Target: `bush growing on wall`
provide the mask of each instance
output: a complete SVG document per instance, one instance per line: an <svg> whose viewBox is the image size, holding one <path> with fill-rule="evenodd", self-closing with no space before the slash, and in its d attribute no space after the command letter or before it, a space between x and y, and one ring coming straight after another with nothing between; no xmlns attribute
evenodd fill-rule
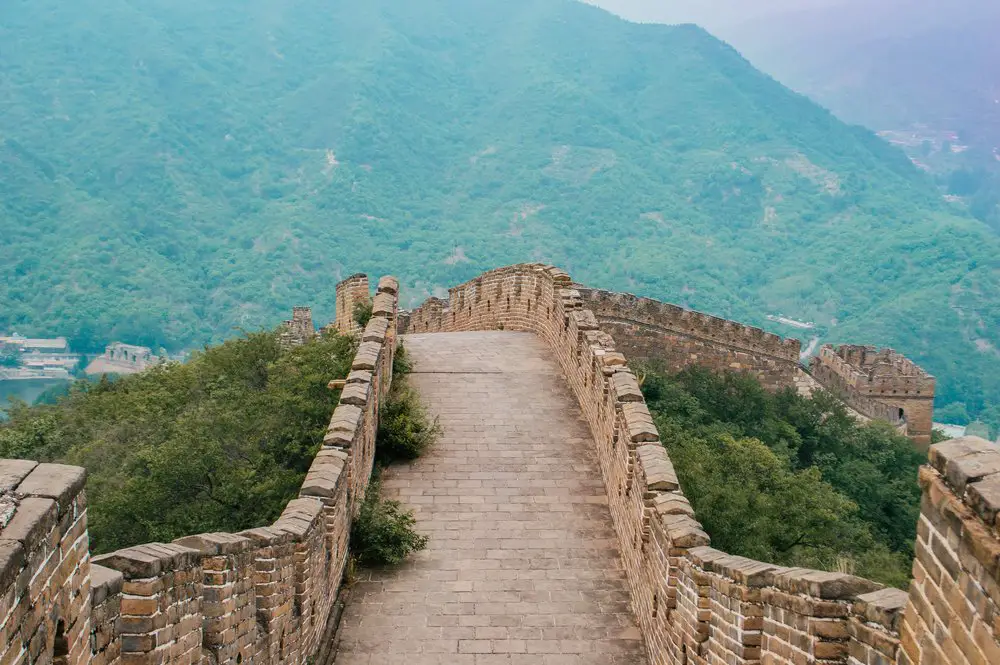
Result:
<svg viewBox="0 0 1000 665"><path fill-rule="evenodd" d="M368 492L357 516L352 524L351 537L351 551L358 563L366 566L395 565L400 563L411 554L425 548L428 539L415 531L415 519L412 512L407 510L397 501L384 499L381 495L381 483L376 476L369 486Z"/></svg>
<svg viewBox="0 0 1000 665"><path fill-rule="evenodd" d="M379 464L385 465L397 461L415 460L430 447L440 432L437 421L430 418L414 391L406 385L404 380L397 379L389 396L382 408L376 446L376 458Z"/></svg>

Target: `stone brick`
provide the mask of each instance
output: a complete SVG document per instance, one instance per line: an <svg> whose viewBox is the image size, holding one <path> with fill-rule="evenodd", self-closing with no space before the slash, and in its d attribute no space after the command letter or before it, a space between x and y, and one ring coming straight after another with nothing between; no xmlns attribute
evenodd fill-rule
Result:
<svg viewBox="0 0 1000 665"><path fill-rule="evenodd" d="M5 493L15 489L28 475L32 470L38 466L38 462L23 460L4 459L6 460L0 460L0 493Z"/></svg>
<svg viewBox="0 0 1000 665"><path fill-rule="evenodd" d="M57 464L38 464L16 488L19 495L29 497L40 497L52 499L59 505L59 513L64 512L72 500L82 492L86 481L86 471L79 467Z"/></svg>

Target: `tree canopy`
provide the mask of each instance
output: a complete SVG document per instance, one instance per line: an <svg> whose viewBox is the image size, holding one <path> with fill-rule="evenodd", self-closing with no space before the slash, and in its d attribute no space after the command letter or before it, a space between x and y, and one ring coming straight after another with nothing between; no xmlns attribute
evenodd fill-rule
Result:
<svg viewBox="0 0 1000 665"><path fill-rule="evenodd" d="M908 582L913 557L920 498L916 472L924 459L911 442L884 423L859 424L832 395L820 392L807 399L791 390L770 394L754 378L740 374L715 374L695 368L670 377L654 369L646 373L642 388L685 492L717 549L771 563L851 572L903 588Z"/></svg>
<svg viewBox="0 0 1000 665"><path fill-rule="evenodd" d="M88 471L88 515L92 550L99 553L145 542L171 540L180 536L209 531L234 531L271 523L295 496L320 445L340 393L327 387L331 378L346 377L354 354L354 339L328 334L302 346L283 351L273 333L253 333L204 350L187 363L158 366L136 375L77 384L55 404L32 407L22 404L11 409L9 422L0 424L0 457L55 461L84 466Z"/></svg>

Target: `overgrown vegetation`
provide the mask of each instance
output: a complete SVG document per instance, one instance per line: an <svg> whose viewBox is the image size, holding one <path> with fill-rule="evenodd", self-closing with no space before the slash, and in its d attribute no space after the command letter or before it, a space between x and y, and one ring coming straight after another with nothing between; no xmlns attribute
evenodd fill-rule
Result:
<svg viewBox="0 0 1000 665"><path fill-rule="evenodd" d="M291 350L282 350L274 334L255 332L198 353L187 363L156 367L138 375L92 383L81 381L54 405L13 407L8 422L0 425L0 457L62 462L84 466L88 471L89 528L93 551L104 552L139 543L170 540L188 534L209 531L234 531L270 523L296 494L322 440L340 394L327 388L330 377L346 376L354 353L354 339L328 334Z"/></svg>
<svg viewBox="0 0 1000 665"><path fill-rule="evenodd" d="M395 381L388 400L382 407L376 446L376 459L379 464L387 465L397 461L406 461L418 458L432 445L440 431L436 418L432 420L420 403L417 395L400 376Z"/></svg>
<svg viewBox="0 0 1000 665"><path fill-rule="evenodd" d="M352 525L350 542L352 555L359 564L367 566L395 565L400 563L413 553L423 549L428 542L427 537L418 534L415 528L416 521L412 512L397 501L384 499L381 495L381 485L377 471L369 485L365 499Z"/></svg>
<svg viewBox="0 0 1000 665"><path fill-rule="evenodd" d="M227 338L243 320L279 322L289 302L313 301L318 318L333 312L331 277L347 269L378 275L393 272L416 294L458 284L488 268L531 259L557 263L587 285L626 290L765 326L768 313L814 322L823 341L892 345L938 376L939 405L962 404L973 419L1000 400L1000 239L991 229L943 201L933 182L901 154L865 130L849 126L754 69L729 47L692 26L634 25L570 0L315 0L220 2L157 0L134 2L36 0L6 4L1 11L5 49L0 60L0 282L0 330L68 335L78 351L98 351L115 338L173 351Z"/></svg>
<svg viewBox="0 0 1000 665"><path fill-rule="evenodd" d="M653 369L646 372L642 388L685 492L717 548L731 553L778 564L850 572L905 589L909 579L920 499L916 472L925 458L887 424L858 424L839 401L824 392L805 399L792 390L769 394L754 378L739 374L715 374L695 368L670 377Z"/></svg>
<svg viewBox="0 0 1000 665"><path fill-rule="evenodd" d="M426 547L427 539L416 532L414 514L397 501L382 499L380 478L383 469L395 462L413 460L423 454L434 442L440 432L437 420L432 420L415 393L406 383L406 375L413 369L403 345L399 343L393 363L393 384L388 397L381 409L375 452L377 466L363 506L352 527L351 546L353 556L361 565L393 565L399 563L410 554Z"/></svg>

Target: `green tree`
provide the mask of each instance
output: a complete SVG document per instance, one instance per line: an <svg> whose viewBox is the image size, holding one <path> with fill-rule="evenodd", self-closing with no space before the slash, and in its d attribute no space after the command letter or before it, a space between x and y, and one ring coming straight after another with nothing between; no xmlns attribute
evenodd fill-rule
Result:
<svg viewBox="0 0 1000 665"><path fill-rule="evenodd" d="M734 373L715 374L703 369L692 369L670 376L652 367L644 373L643 390L684 489L716 546L728 552L775 563L831 569L846 569L892 585L905 586L908 581L920 501L916 475L923 458L907 439L885 424L858 424L840 402L825 392L806 399L791 390L769 393L751 376Z"/></svg>
<svg viewBox="0 0 1000 665"><path fill-rule="evenodd" d="M283 351L273 333L253 333L196 354L189 363L160 365L138 375L76 383L57 405L17 406L10 411L10 421L0 427L0 456L67 462L87 467L91 542L96 552L103 552L142 542L170 540L185 534L216 530L231 531L266 524L277 517L289 499L294 498L321 442L340 393L327 389L330 379L347 376L356 341L329 333L305 345Z"/></svg>

